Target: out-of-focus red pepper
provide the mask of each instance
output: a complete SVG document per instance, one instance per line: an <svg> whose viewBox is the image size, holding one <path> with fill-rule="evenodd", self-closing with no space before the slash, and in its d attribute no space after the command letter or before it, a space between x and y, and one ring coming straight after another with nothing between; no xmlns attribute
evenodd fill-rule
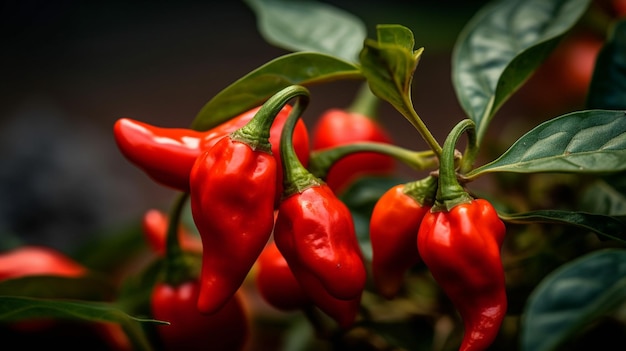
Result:
<svg viewBox="0 0 626 351"><path fill-rule="evenodd" d="M167 214L157 209L149 209L144 215L142 219L142 231L148 243L154 252L160 256L165 255L166 249L167 229L168 231L169 220ZM202 253L202 244L200 237L189 232L182 227L180 227L178 233L178 239L182 250L185 251Z"/></svg>
<svg viewBox="0 0 626 351"><path fill-rule="evenodd" d="M302 288L289 267L285 259L276 246L275 242L270 241L258 258L255 279L256 286L261 297L270 305L279 310L286 311L291 311L303 309L314 304Z"/></svg>
<svg viewBox="0 0 626 351"><path fill-rule="evenodd" d="M372 273L375 286L383 297L390 299L396 296L403 284L406 272L420 261L419 254L416 243L418 230L424 216L430 209L434 200L437 183L437 179L430 176L421 180L396 185L391 188L380 197L373 209L370 219L370 238L372 250Z"/></svg>
<svg viewBox="0 0 626 351"><path fill-rule="evenodd" d="M283 160L284 184L284 193L278 211L274 232L274 239L278 248L283 255L297 280L321 310L331 316L343 327L349 326L356 316L366 279L366 272L363 259L357 239L351 213L326 184L306 170L296 157L290 139L296 119L287 120L281 143L281 156ZM327 296L346 301L348 307L341 311L329 310ZM303 109L299 100L294 109Z"/></svg>
<svg viewBox="0 0 626 351"><path fill-rule="evenodd" d="M61 252L50 247L35 245L26 245L4 252L0 254L0 281L31 276L54 276L70 278L79 278L85 276L89 273L88 269L82 265ZM127 351L132 349L131 344L125 333L118 324L101 322L91 324L95 333L101 337L103 341L107 343L112 350ZM10 325L17 331L25 333L38 333L62 327L57 321L45 318L24 321Z"/></svg>
<svg viewBox="0 0 626 351"><path fill-rule="evenodd" d="M347 109L331 108L324 112L318 119L312 132L312 150L320 150L356 142L379 142L391 144L392 140L389 134L375 118L373 108L367 108L371 112L366 113L363 109L358 109L354 106ZM387 175L395 171L395 161L392 156L373 152L357 152L344 157L331 166L324 180L334 192L341 193L352 182L361 175ZM365 103L361 99L377 102L376 97L369 91L369 87L364 86L359 95L355 105L361 106Z"/></svg>
<svg viewBox="0 0 626 351"><path fill-rule="evenodd" d="M155 319L169 322L169 325L156 325L158 336L162 350L200 350L233 351L244 350L250 338L250 328L243 296L239 293L235 294L220 310L211 315L205 315L199 312L196 307L200 289L198 281L191 280L175 286L164 282L157 283L153 289L150 302L152 314Z"/></svg>
<svg viewBox="0 0 626 351"><path fill-rule="evenodd" d="M114 125L114 137L119 149L127 159L158 183L185 192L189 191L189 175L194 163L199 156L216 144L219 140L240 128L250 121L261 107L257 107L233 118L209 130L203 132L182 128L168 128L155 126L128 118L122 118L117 120ZM270 142L279 168L281 163L278 149L280 136L285 121L291 109L287 104L276 117L270 131ZM308 131L303 121L297 125L294 135L294 143L297 155L303 164L307 165L309 154L309 138ZM282 174L278 174L277 185L282 185Z"/></svg>

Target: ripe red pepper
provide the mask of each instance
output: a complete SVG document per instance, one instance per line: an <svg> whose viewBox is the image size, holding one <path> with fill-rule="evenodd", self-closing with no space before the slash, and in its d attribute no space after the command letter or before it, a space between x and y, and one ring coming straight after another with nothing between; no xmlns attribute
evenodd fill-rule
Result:
<svg viewBox="0 0 626 351"><path fill-rule="evenodd" d="M457 309L463 319L465 332L460 351L484 350L492 343L496 336L507 309L507 299L505 287L505 277L501 260L500 250L505 234L505 226L490 203L483 199L477 199L470 202L457 205L449 211L430 212L426 214L419 229L417 244L421 258L429 268L433 276Z"/></svg>
<svg viewBox="0 0 626 351"><path fill-rule="evenodd" d="M164 256L166 251L167 232L169 223L169 220L167 214L157 209L151 209L146 212L142 219L142 231L148 243L154 252L160 256ZM183 251L192 252L202 252L202 243L199 236L194 235L180 226L178 233L178 239Z"/></svg>
<svg viewBox="0 0 626 351"><path fill-rule="evenodd" d="M454 147L459 136L466 130L470 130L468 143L469 147L464 157L472 157L475 151L476 140L472 120L463 120L453 128L445 142L442 151L436 200L431 211L424 216L418 232L417 245L422 260L430 270L433 276L458 311L463 320L465 330L460 351L482 351L487 349L495 339L507 310L507 301L505 275L500 255L506 229L495 208L486 200L472 198L458 182L454 163Z"/></svg>
<svg viewBox="0 0 626 351"><path fill-rule="evenodd" d="M255 280L256 286L261 297L270 305L279 310L286 311L300 310L312 305L313 303L301 286L293 274L286 261L276 246L275 242L270 241L258 258Z"/></svg>
<svg viewBox="0 0 626 351"><path fill-rule="evenodd" d="M156 325L158 336L162 350L201 350L234 351L243 350L246 346L250 337L250 328L243 297L239 292L231 299L217 312L208 316L200 313L196 307L200 289L198 281L190 280L179 285L174 286L163 282L156 284L153 289L150 302L152 314L155 319L169 322L169 325Z"/></svg>
<svg viewBox="0 0 626 351"><path fill-rule="evenodd" d="M370 113L369 115L352 108L346 109L333 108L324 112L316 122L312 136L312 150L319 150L357 142L379 142L391 144L392 140L388 133L378 121ZM344 157L331 166L324 180L334 192L341 193L352 182L361 175L387 175L393 172L395 168L395 161L392 156L374 152L358 152ZM367 86L362 90L360 98L376 99Z"/></svg>
<svg viewBox="0 0 626 351"><path fill-rule="evenodd" d="M49 247L39 246L22 246L15 249L0 254L0 281L9 279L35 275L50 275L75 278L83 276L87 274L87 269L75 261L58 251Z"/></svg>
<svg viewBox="0 0 626 351"><path fill-rule="evenodd" d="M366 281L366 272L362 254L356 236L352 215L347 207L332 191L329 186L306 170L296 157L290 139L296 119L287 120L281 143L281 156L283 160L284 182L284 193L280 204L274 230L274 239L278 248L283 255L297 280L321 310L331 316L343 327L350 325L356 316L361 297ZM330 309L328 302L328 295L335 299L344 300L347 307L339 311ZM297 104L298 109L303 107Z"/></svg>
<svg viewBox="0 0 626 351"><path fill-rule="evenodd" d="M114 125L114 134L116 142L123 155L132 163L142 170L155 181L163 185L185 192L189 191L189 175L195 161L201 154L215 145L217 141L240 128L250 121L261 107L257 107L233 118L207 131L196 131L191 129L158 127L128 118L120 118ZM278 149L280 136L291 107L287 104L276 117L270 131L270 141L279 169L281 162ZM309 154L309 137L305 122L299 121L294 134L294 143L297 155L303 164L307 165ZM282 174L278 174L277 185L282 185Z"/></svg>
<svg viewBox="0 0 626 351"><path fill-rule="evenodd" d="M200 295L198 301L198 308L201 312L209 314L219 310L237 290L241 285L271 236L274 225L274 209L277 199L276 183L277 173L277 164L269 143L269 131L275 117L294 96L300 94L300 90L289 87L278 92L265 103L250 122L227 137L223 138L210 149L199 157L193 167L190 175L192 216L202 239L203 249Z"/></svg>
<svg viewBox="0 0 626 351"><path fill-rule="evenodd" d="M385 192L379 199L373 209L370 221L370 239L372 250L372 274L375 286L383 297L390 299L396 296L403 284L406 272L420 261L419 253L416 244L418 230L424 216L430 209L434 200L437 182L436 178L430 176L422 180L396 185Z"/></svg>

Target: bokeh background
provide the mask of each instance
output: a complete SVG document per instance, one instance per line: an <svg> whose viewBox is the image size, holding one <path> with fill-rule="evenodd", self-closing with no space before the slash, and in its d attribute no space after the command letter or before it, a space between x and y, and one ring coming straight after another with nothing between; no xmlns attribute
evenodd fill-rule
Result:
<svg viewBox="0 0 626 351"><path fill-rule="evenodd" d="M165 127L187 127L204 104L222 89L255 68L287 52L269 44L258 34L254 12L242 1L219 2L186 0L178 1L24 1L0 1L0 235L3 248L20 243L44 244L68 251L100 235L107 235L139 219L148 208L167 208L176 193L153 182L143 173L124 159L113 141L112 126L119 117L129 117ZM417 47L426 47L414 79L413 96L416 109L438 140L442 141L451 127L464 117L454 95L450 75L451 50L457 35L466 22L485 1L326 1L358 16L366 23L370 37L374 37L375 24L398 23L413 29ZM312 101L304 117L309 126L325 108L349 105L360 82L344 81L311 87ZM387 104L383 104L380 117L400 145L415 149L427 148L420 137L401 116ZM513 100L505 110L520 112L523 105ZM507 133L506 127L494 127L494 133ZM520 134L524 130L511 128L512 132Z"/></svg>

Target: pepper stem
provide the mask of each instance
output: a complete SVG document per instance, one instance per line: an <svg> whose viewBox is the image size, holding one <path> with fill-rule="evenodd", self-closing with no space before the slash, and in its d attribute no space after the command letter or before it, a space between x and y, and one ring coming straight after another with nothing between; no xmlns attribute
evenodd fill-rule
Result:
<svg viewBox="0 0 626 351"><path fill-rule="evenodd" d="M406 183L403 189L403 193L410 197L422 206L432 206L435 201L438 182L437 177L429 175L424 178Z"/></svg>
<svg viewBox="0 0 626 351"><path fill-rule="evenodd" d="M373 94L369 87L368 83L363 83L360 88L355 98L351 104L346 110L351 113L359 114L371 119L376 120L378 113L378 108L380 104L380 100L377 96Z"/></svg>
<svg viewBox="0 0 626 351"><path fill-rule="evenodd" d="M323 184L323 181L314 175L303 166L298 157L293 146L293 134L296 124L302 113L308 105L309 101L309 91L305 87L294 85L293 89L298 92L296 101L285 123L281 133L280 148L280 154L282 162L283 172L283 192L282 197L285 198L302 191L312 186Z"/></svg>
<svg viewBox="0 0 626 351"><path fill-rule="evenodd" d="M276 117L284 107L288 101L295 97L303 94L301 86L292 85L279 91L268 99L261 107L254 116L247 124L235 131L230 136L232 140L243 142L250 146L254 150L260 150L266 152L271 153L271 145L269 141L271 127ZM306 93L308 99L308 89Z"/></svg>
<svg viewBox="0 0 626 351"><path fill-rule="evenodd" d="M189 193L181 193L175 200L169 214L169 222L166 237L166 242L164 274L164 278L167 283L171 285L177 285L185 281L194 276L194 272L192 272L192 266L188 263L179 243L178 230L180 223L181 213L188 197Z"/></svg>
<svg viewBox="0 0 626 351"><path fill-rule="evenodd" d="M475 140L475 125L473 121L469 119L464 119L455 126L448 135L444 143L440 160L439 177L439 185L437 191L436 200L432 210L437 211L449 211L455 206L462 203L466 203L474 199L464 189L458 181L457 178L455 160L455 147L459 138L464 132L468 131L470 145L476 145L472 140ZM476 153L472 149L471 153Z"/></svg>
<svg viewBox="0 0 626 351"><path fill-rule="evenodd" d="M357 143L344 144L329 148L313 151L310 156L308 170L316 176L323 179L327 176L328 172L332 165L342 158L354 153L361 152L375 152L388 155L418 171L436 168L438 165L438 159L432 150L415 152L392 144L377 142L355 142Z"/></svg>

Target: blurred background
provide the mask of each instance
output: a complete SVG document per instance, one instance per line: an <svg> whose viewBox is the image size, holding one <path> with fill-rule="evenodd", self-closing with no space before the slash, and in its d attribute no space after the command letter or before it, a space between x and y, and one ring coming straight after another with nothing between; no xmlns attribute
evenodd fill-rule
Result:
<svg viewBox="0 0 626 351"><path fill-rule="evenodd" d="M0 1L0 232L2 249L20 243L40 243L68 251L100 235L104 235L137 220L149 208L167 208L176 193L153 182L143 173L124 159L114 143L112 126L119 117L129 117L163 127L187 127L208 100L231 83L264 63L287 52L266 43L257 31L254 14L243 1L215 2L203 1L24 1ZM450 75L451 49L461 28L485 1L326 1L359 17L366 23L370 37L375 37L375 24L398 23L413 29L417 47L426 47L414 80L413 96L416 109L437 139L442 141L451 127L464 117L454 95ZM360 83L343 81L311 87L312 101L304 117L309 126L325 108L349 105ZM404 119L387 104L382 104L381 121L389 128L399 144L414 149L425 149L426 145ZM502 113L524 113L523 102L514 99ZM511 131L493 126L494 134L521 133L527 129L515 127Z"/></svg>

